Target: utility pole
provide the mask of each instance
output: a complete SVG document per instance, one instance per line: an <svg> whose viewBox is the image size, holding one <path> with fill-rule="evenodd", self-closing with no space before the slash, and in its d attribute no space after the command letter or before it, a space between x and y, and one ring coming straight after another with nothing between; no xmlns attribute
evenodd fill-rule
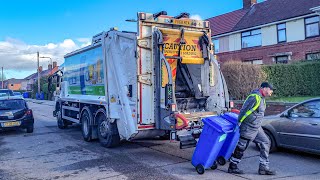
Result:
<svg viewBox="0 0 320 180"><path fill-rule="evenodd" d="M3 71L3 66L2 68L2 89L4 89L4 84Z"/></svg>
<svg viewBox="0 0 320 180"><path fill-rule="evenodd" d="M39 52L37 52L37 65L38 69L37 67L38 75L38 93L40 96L40 72L39 65L40 67L39 60Z"/></svg>

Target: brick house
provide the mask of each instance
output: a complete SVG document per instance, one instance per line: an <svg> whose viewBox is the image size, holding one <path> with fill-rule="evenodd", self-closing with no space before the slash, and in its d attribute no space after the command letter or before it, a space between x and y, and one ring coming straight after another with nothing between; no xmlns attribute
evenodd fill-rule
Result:
<svg viewBox="0 0 320 180"><path fill-rule="evenodd" d="M14 91L21 90L25 90L25 87L23 86L26 81L27 80L22 79L18 79L13 78L6 80L4 82L4 89L10 89Z"/></svg>
<svg viewBox="0 0 320 180"><path fill-rule="evenodd" d="M58 67L57 62L53 62L53 65L49 64L47 70L43 70L42 66L39 67L40 73L40 77L44 77L45 76L51 75L57 71L58 69L59 71L59 65ZM37 82L38 77L38 73L35 73L30 75L23 79L26 80L26 89L27 91L31 91L32 89L33 84Z"/></svg>
<svg viewBox="0 0 320 180"><path fill-rule="evenodd" d="M319 21L320 9L320 0L267 0L257 4L257 0L243 0L243 8L229 13L207 19L210 23L212 32L212 37L215 47L215 51L218 61L223 62L231 60L241 61L245 63L258 64L289 63L295 61L320 59L320 25Z"/></svg>

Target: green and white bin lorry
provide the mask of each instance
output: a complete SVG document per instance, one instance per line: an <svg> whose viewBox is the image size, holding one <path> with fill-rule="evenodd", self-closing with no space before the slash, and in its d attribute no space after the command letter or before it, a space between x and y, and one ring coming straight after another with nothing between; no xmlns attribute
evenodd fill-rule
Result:
<svg viewBox="0 0 320 180"><path fill-rule="evenodd" d="M201 131L201 118L211 116L229 110L229 98L226 84L213 55L213 46L211 42L209 22L205 21L189 19L187 12L175 17L167 16L165 11L154 14L139 12L138 17L138 33L118 31L114 29L93 36L91 45L65 55L64 67L63 71L59 71L49 78L56 78L57 84L56 90L57 94L55 108L53 114L57 119L58 127L62 129L73 123L81 123L83 139L87 141L98 138L102 145L106 147L117 146L121 140L131 140L136 138L151 137L169 135L171 139L181 138L181 148L196 144L191 135L195 135Z"/></svg>

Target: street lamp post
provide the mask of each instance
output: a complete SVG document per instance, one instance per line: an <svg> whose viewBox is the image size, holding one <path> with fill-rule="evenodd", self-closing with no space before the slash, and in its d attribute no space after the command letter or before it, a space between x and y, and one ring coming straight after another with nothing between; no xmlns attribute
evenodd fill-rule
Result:
<svg viewBox="0 0 320 180"><path fill-rule="evenodd" d="M52 58L51 57L47 57L43 56L39 58L49 58L50 60L51 66L52 64Z"/></svg>

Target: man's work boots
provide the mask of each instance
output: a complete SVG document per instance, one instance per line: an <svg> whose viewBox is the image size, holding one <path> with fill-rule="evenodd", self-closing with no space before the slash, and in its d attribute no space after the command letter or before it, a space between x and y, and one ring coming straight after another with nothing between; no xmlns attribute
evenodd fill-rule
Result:
<svg viewBox="0 0 320 180"><path fill-rule="evenodd" d="M260 165L259 168L258 173L261 175L274 175L277 173L274 171L270 170L270 168L263 165Z"/></svg>
<svg viewBox="0 0 320 180"><path fill-rule="evenodd" d="M231 163L230 164L228 169L228 173L237 174L244 174L244 172L237 167L237 164Z"/></svg>

